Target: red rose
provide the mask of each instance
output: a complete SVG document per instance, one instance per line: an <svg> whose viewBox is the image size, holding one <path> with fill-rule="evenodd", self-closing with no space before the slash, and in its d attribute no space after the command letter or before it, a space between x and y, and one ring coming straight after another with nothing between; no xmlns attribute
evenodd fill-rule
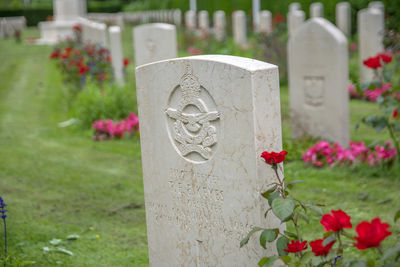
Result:
<svg viewBox="0 0 400 267"><path fill-rule="evenodd" d="M73 26L73 30L77 31L78 32L82 32L82 26L79 24L77 24Z"/></svg>
<svg viewBox="0 0 400 267"><path fill-rule="evenodd" d="M107 56L106 59L107 62L111 62L111 56Z"/></svg>
<svg viewBox="0 0 400 267"><path fill-rule="evenodd" d="M130 63L129 59L127 58L126 57L123 61L124 68L125 67L127 67Z"/></svg>
<svg viewBox="0 0 400 267"><path fill-rule="evenodd" d="M348 215L343 211L339 209L340 210L333 211L335 210L331 210L331 214L327 214L323 215L321 220L320 222L324 227L325 231L331 231L336 232L341 230L344 228L352 228L352 225L350 221L351 217Z"/></svg>
<svg viewBox="0 0 400 267"><path fill-rule="evenodd" d="M302 251L306 249L307 249L307 241L300 242L299 240L292 240L291 243L287 243L287 248L289 249L285 249L283 250L290 253L294 253Z"/></svg>
<svg viewBox="0 0 400 267"><path fill-rule="evenodd" d="M69 46L65 48L64 51L66 53L70 53L71 52L73 48Z"/></svg>
<svg viewBox="0 0 400 267"><path fill-rule="evenodd" d="M277 24L281 23L285 21L285 17L280 13L276 13L273 17L273 21L276 25Z"/></svg>
<svg viewBox="0 0 400 267"><path fill-rule="evenodd" d="M50 56L51 59L55 59L60 57L60 51L58 50L56 50L52 52Z"/></svg>
<svg viewBox="0 0 400 267"><path fill-rule="evenodd" d="M377 55L382 59L382 61L386 63L390 63L392 60L392 56L389 55L384 53L381 53Z"/></svg>
<svg viewBox="0 0 400 267"><path fill-rule="evenodd" d="M287 153L287 151L283 151L285 150L282 151L278 153L274 152L268 152L266 151L262 152L261 157L264 158L265 162L270 165L280 163L284 161L285 160L285 156Z"/></svg>
<svg viewBox="0 0 400 267"><path fill-rule="evenodd" d="M374 57L371 57L363 61L363 64L369 68L374 69L376 69L382 67L380 60L380 57L378 56Z"/></svg>
<svg viewBox="0 0 400 267"><path fill-rule="evenodd" d="M331 242L325 246L323 246L323 243L324 239L318 239L309 243L312 249L312 251L315 255L316 256L321 256L325 255L329 253L332 247L336 241L335 240Z"/></svg>
<svg viewBox="0 0 400 267"><path fill-rule="evenodd" d="M383 241L386 237L391 235L392 233L387 230L389 228L389 224L385 223L382 223L379 217L375 217L370 223L366 221L359 223L356 227L356 231L358 235L355 238L357 242L355 245L359 250L364 250L368 248L375 247L379 247L381 241Z"/></svg>
<svg viewBox="0 0 400 267"><path fill-rule="evenodd" d="M64 59L65 59L69 58L69 54L64 52L65 53L61 54L61 58Z"/></svg>
<svg viewBox="0 0 400 267"><path fill-rule="evenodd" d="M90 70L90 68L91 67L87 66L84 65L80 67L79 71L79 75L83 75L84 74Z"/></svg>
<svg viewBox="0 0 400 267"><path fill-rule="evenodd" d="M398 115L398 110L396 109L394 109L392 115L393 118L396 118Z"/></svg>

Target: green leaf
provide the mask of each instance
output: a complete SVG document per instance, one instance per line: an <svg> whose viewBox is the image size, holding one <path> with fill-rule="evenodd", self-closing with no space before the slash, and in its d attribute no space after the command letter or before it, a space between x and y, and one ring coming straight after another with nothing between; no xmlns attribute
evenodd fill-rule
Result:
<svg viewBox="0 0 400 267"><path fill-rule="evenodd" d="M310 251L306 251L308 252L305 252L301 258L301 263L309 263L313 256L313 253Z"/></svg>
<svg viewBox="0 0 400 267"><path fill-rule="evenodd" d="M381 259L381 262L383 262L395 255L399 253L400 253L400 243L398 243L393 247L391 247L386 250L383 255Z"/></svg>
<svg viewBox="0 0 400 267"><path fill-rule="evenodd" d="M287 255L285 256L281 256L281 260L286 263L289 263L291 261L291 257Z"/></svg>
<svg viewBox="0 0 400 267"><path fill-rule="evenodd" d="M330 243L336 240L336 236L334 235L330 235L330 236L323 240L322 246L324 246L324 247L328 245Z"/></svg>
<svg viewBox="0 0 400 267"><path fill-rule="evenodd" d="M370 84L371 83L361 83L360 86L361 91L363 92L367 90L368 88L369 90Z"/></svg>
<svg viewBox="0 0 400 267"><path fill-rule="evenodd" d="M308 204L307 206L311 211L320 216L322 216L324 213L322 209L323 208L321 208L318 206L312 204Z"/></svg>
<svg viewBox="0 0 400 267"><path fill-rule="evenodd" d="M381 116L374 116L376 115L368 117L362 119L362 122L369 126L374 128L376 131L380 131L387 127L388 123L387 119L385 117Z"/></svg>
<svg viewBox="0 0 400 267"><path fill-rule="evenodd" d="M342 233L344 236L352 240L354 240L354 238L351 234L346 231L343 230Z"/></svg>
<svg viewBox="0 0 400 267"><path fill-rule="evenodd" d="M292 238L297 239L298 239L298 236L296 234L286 231L284 231L284 234Z"/></svg>
<svg viewBox="0 0 400 267"><path fill-rule="evenodd" d="M280 195L278 191L276 191L274 192L270 194L269 193L268 199L268 203L271 208L272 204L273 200L279 197L280 197Z"/></svg>
<svg viewBox="0 0 400 267"><path fill-rule="evenodd" d="M283 236L282 236L277 239L276 245L279 257L280 256L284 256L288 254L289 253L283 250L286 249L287 249L287 244L289 241L289 239Z"/></svg>
<svg viewBox="0 0 400 267"><path fill-rule="evenodd" d="M258 264L259 266L260 267L265 267L272 266L272 265L278 258L277 256L273 256L271 257L265 257L260 260Z"/></svg>
<svg viewBox="0 0 400 267"><path fill-rule="evenodd" d="M247 235L240 243L240 247L242 247L246 244L247 244L252 234L253 234L258 231L263 230L262 228L257 227L253 227L253 228Z"/></svg>
<svg viewBox="0 0 400 267"><path fill-rule="evenodd" d="M394 219L395 224L400 217L400 210L398 210L395 215L394 218Z"/></svg>
<svg viewBox="0 0 400 267"><path fill-rule="evenodd" d="M279 233L279 229L277 228L273 229L267 229L262 232L260 236L260 244L265 250L266 248L266 242L270 242L274 241L277 237Z"/></svg>
<svg viewBox="0 0 400 267"><path fill-rule="evenodd" d="M295 203L293 199L287 198L285 199L281 198L277 198L273 200L272 205L272 209L275 215L283 222L284 222L291 218L293 214L295 207Z"/></svg>
<svg viewBox="0 0 400 267"><path fill-rule="evenodd" d="M310 221L309 220L308 216L305 214L301 212L299 212L299 217L304 220L308 225Z"/></svg>
<svg viewBox="0 0 400 267"><path fill-rule="evenodd" d="M277 185L274 185L274 186L261 194L265 199L268 199L269 195L275 191L277 187Z"/></svg>

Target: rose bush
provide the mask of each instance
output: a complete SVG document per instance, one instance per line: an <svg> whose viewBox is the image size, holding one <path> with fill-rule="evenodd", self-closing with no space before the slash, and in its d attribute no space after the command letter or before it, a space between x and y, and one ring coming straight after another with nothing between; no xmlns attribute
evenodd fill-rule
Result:
<svg viewBox="0 0 400 267"><path fill-rule="evenodd" d="M385 247L382 243L393 233L389 231L390 226L377 217L370 222L364 221L359 222L355 228L357 235L353 235L350 231L353 227L351 216L341 209L333 210L329 213L324 214L321 208L322 205L307 203L291 196L291 190L295 184L302 181L297 180L284 184L278 171L287 153L286 151L278 152L272 152L264 151L261 156L268 165L272 167L275 172L278 182L269 183L269 189L261 194L267 201L270 207L266 212L265 217L271 210L282 223L291 223L296 232L282 231L278 228L271 229L259 227L254 227L245 238L241 241L240 246L246 245L253 234L260 231L260 245L266 250L266 242L275 242L277 249L278 255L260 259L258 266L275 266L276 261L280 259L280 264L286 266L398 266L400 262L400 242L393 247ZM307 224L310 220L309 211L321 216L320 223L326 233L321 232L320 238L309 241L303 238L300 225L300 217ZM366 260L361 252L368 249L376 249L375 257L370 257ZM275 163L271 155L275 156L281 163ZM400 210L395 215L395 222L400 216ZM283 159L278 155L283 154Z"/></svg>

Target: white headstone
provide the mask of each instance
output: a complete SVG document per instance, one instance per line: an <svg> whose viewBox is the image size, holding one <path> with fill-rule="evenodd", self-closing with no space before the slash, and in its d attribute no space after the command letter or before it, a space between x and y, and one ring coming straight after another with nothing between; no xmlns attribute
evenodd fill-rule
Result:
<svg viewBox="0 0 400 267"><path fill-rule="evenodd" d="M198 12L199 25L199 29L204 32L207 33L208 33L210 25L209 22L209 15L207 11L203 10Z"/></svg>
<svg viewBox="0 0 400 267"><path fill-rule="evenodd" d="M383 2L379 1L373 1L368 4L368 8L376 8L380 9L384 14L385 12L385 8Z"/></svg>
<svg viewBox="0 0 400 267"><path fill-rule="evenodd" d="M258 31L260 19L260 8L261 10L260 4L260 0L252 0L252 7L253 25L253 29L257 31Z"/></svg>
<svg viewBox="0 0 400 267"><path fill-rule="evenodd" d="M214 24L214 31L215 37L217 41L222 41L225 39L226 33L226 16L224 11L220 10L215 12L214 13L214 20L213 18Z"/></svg>
<svg viewBox="0 0 400 267"><path fill-rule="evenodd" d="M363 65L363 61L368 58L374 56L378 53L384 50L383 44L384 30L384 13L380 9L374 8L367 8L359 11L357 15L358 23L358 36L359 58L359 62L360 78L361 82L370 82L374 80L374 74L373 70L369 69Z"/></svg>
<svg viewBox="0 0 400 267"><path fill-rule="evenodd" d="M295 10L293 11L288 13L287 18L288 35L291 36L295 33L298 28L304 23L305 19L305 12L301 10Z"/></svg>
<svg viewBox="0 0 400 267"><path fill-rule="evenodd" d="M173 23L178 26L179 25L181 25L182 19L182 14L180 9L177 9L173 11Z"/></svg>
<svg viewBox="0 0 400 267"><path fill-rule="evenodd" d="M351 36L351 10L350 3L348 2L338 2L336 6L336 24L339 29L347 36Z"/></svg>
<svg viewBox="0 0 400 267"><path fill-rule="evenodd" d="M310 5L310 16L311 18L318 17L323 17L323 4L319 2L315 2Z"/></svg>
<svg viewBox="0 0 400 267"><path fill-rule="evenodd" d="M301 10L301 4L297 2L292 2L294 3L289 4L289 12L291 12L297 10Z"/></svg>
<svg viewBox="0 0 400 267"><path fill-rule="evenodd" d="M162 60L169 59L177 57L177 39L176 28L173 24L156 23L151 24L146 24L135 27L133 30L135 62L136 66L138 66L149 63Z"/></svg>
<svg viewBox="0 0 400 267"><path fill-rule="evenodd" d="M87 7L86 6L83 2L82 0L53 0L53 10L54 16L56 21L65 21L76 20L80 17L82 17L86 14L86 10L82 9Z"/></svg>
<svg viewBox="0 0 400 267"><path fill-rule="evenodd" d="M328 21L322 18L313 18L304 23L289 40L288 49L288 60L289 82L290 105L292 138L298 138L308 134L314 137L322 138L331 141L339 142L343 146L347 146L350 138L349 113L349 96L347 87L349 78L348 65L348 52L347 39L343 33Z"/></svg>
<svg viewBox="0 0 400 267"><path fill-rule="evenodd" d="M192 10L189 10L185 12L185 27L190 30L191 30L195 29L197 25L196 22L196 12Z"/></svg>
<svg viewBox="0 0 400 267"><path fill-rule="evenodd" d="M190 10L194 11L195 13L197 10L197 0L190 0Z"/></svg>
<svg viewBox="0 0 400 267"><path fill-rule="evenodd" d="M259 25L259 31L267 34L271 32L272 28L272 17L271 12L267 10L264 10L260 12Z"/></svg>
<svg viewBox="0 0 400 267"><path fill-rule="evenodd" d="M123 56L122 52L121 35L121 30L119 26L111 26L109 29L110 44L110 48L111 60L113 70L114 78L117 83L121 85L124 85L124 75Z"/></svg>
<svg viewBox="0 0 400 267"><path fill-rule="evenodd" d="M247 34L246 17L245 12L241 10L237 10L239 11L234 11L232 15L232 19L233 25L232 24L233 32L233 37L235 44L243 46L247 44Z"/></svg>
<svg viewBox="0 0 400 267"><path fill-rule="evenodd" d="M256 266L261 257L277 254L274 244L267 243L267 250L261 248L256 235L251 238L248 245L240 248L239 243L253 226L284 229L284 225L270 212L265 220L266 203L260 195L270 182L276 182L273 169L259 158L263 150L281 151L281 126L278 67L270 64L250 59L230 56L212 55L173 59L143 66L136 69L136 78L139 116L141 123L141 146L147 229L150 266Z"/></svg>

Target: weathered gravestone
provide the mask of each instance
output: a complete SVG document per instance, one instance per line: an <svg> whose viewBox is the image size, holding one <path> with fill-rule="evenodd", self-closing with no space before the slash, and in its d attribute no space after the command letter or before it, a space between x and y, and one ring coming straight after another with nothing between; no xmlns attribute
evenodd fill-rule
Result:
<svg viewBox="0 0 400 267"><path fill-rule="evenodd" d="M238 45L239 45L243 46L247 44L247 34L246 17L245 12L241 10L238 10L233 12L232 17L232 27L234 43Z"/></svg>
<svg viewBox="0 0 400 267"><path fill-rule="evenodd" d="M291 2L293 3L289 4L289 12L291 12L297 10L301 10L301 4L297 2Z"/></svg>
<svg viewBox="0 0 400 267"><path fill-rule="evenodd" d="M252 12L253 24L253 28L255 31L259 31L260 13L261 3L260 5L260 0L252 0Z"/></svg>
<svg viewBox="0 0 400 267"><path fill-rule="evenodd" d="M311 18L318 17L323 17L323 4L319 2L315 2L310 5L310 16Z"/></svg>
<svg viewBox="0 0 400 267"><path fill-rule="evenodd" d="M348 53L347 40L343 33L328 21L322 18L313 18L303 24L289 40L288 47L288 58L290 105L292 138L298 138L308 134L312 136L338 142L343 146L347 146L349 142L349 98L347 89L349 76L348 69Z"/></svg>
<svg viewBox="0 0 400 267"><path fill-rule="evenodd" d="M214 55L173 59L137 67L136 74L139 115L141 123L141 145L150 266L256 266L261 257L277 254L273 244L267 243L267 251L261 248L256 235L251 238L247 246L239 249L239 243L253 226L260 226L272 228L285 226L271 213L265 218L266 202L260 195L269 183L276 181L273 169L260 159L262 150L281 151L281 124L278 67L270 64L250 59L231 56Z"/></svg>
<svg viewBox="0 0 400 267"><path fill-rule="evenodd" d="M111 61L112 65L114 78L117 83L121 85L124 85L124 74L123 57L122 53L121 34L121 28L118 26L113 26L109 28L110 46Z"/></svg>
<svg viewBox="0 0 400 267"><path fill-rule="evenodd" d="M305 19L305 12L301 10L296 10L292 11L287 14L287 18L288 24L287 22L288 35L291 36L295 33L298 28L304 23Z"/></svg>
<svg viewBox="0 0 400 267"><path fill-rule="evenodd" d="M174 25L161 23L154 23L152 24L147 24L135 27L133 30L134 45L135 55L135 62L136 66L137 66L153 62L177 57L177 41L176 28Z"/></svg>
<svg viewBox="0 0 400 267"><path fill-rule="evenodd" d="M197 24L196 23L196 12L192 10L189 10L185 12L185 26L188 30L192 30L196 29Z"/></svg>
<svg viewBox="0 0 400 267"><path fill-rule="evenodd" d="M376 8L380 9L383 13L385 13L385 9L384 5L382 1L373 1L368 4L368 8Z"/></svg>
<svg viewBox="0 0 400 267"><path fill-rule="evenodd" d="M219 10L215 12L214 13L214 31L215 39L218 41L222 41L225 39L226 35L226 16L224 11L220 10Z"/></svg>
<svg viewBox="0 0 400 267"><path fill-rule="evenodd" d="M268 34L269 33L272 31L272 17L271 12L267 10L264 10L260 12L259 17L259 32Z"/></svg>
<svg viewBox="0 0 400 267"><path fill-rule="evenodd" d="M370 57L376 56L376 53L383 52L384 48L383 44L384 30L384 13L380 9L374 8L369 8L358 11L358 32L359 62L360 78L361 82L370 82L376 79L375 75L373 70L369 69L363 65L363 61Z"/></svg>
<svg viewBox="0 0 400 267"><path fill-rule="evenodd" d="M351 34L351 10L350 3L346 2L338 2L336 6L336 24L337 26L345 35L350 36Z"/></svg>
<svg viewBox="0 0 400 267"><path fill-rule="evenodd" d="M198 16L199 24L198 22L199 28L199 29L205 33L208 33L209 29L209 15L207 11L203 10L201 12L200 10Z"/></svg>

